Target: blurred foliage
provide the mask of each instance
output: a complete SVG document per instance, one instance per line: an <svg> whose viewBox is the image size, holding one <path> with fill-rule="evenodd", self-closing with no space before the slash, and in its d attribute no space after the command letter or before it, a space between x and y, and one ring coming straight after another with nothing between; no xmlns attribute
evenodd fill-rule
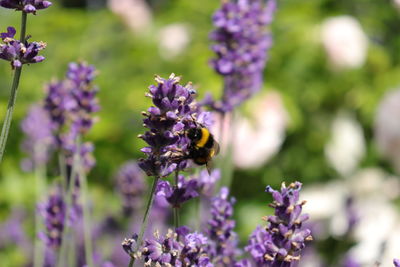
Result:
<svg viewBox="0 0 400 267"><path fill-rule="evenodd" d="M106 9L86 10L60 7L57 3L46 11L41 11L35 16L28 16L28 32L34 40L43 40L49 44L45 51L46 62L24 67L15 113L4 162L0 170L0 218L4 219L13 205L22 205L33 211L33 175L24 173L18 168L23 155L19 148L23 137L19 126L30 105L43 99L43 85L50 80L63 78L69 61L84 60L96 66L99 72L96 83L100 88L99 98L102 108L98 115L100 119L87 138L95 143L97 164L89 177L97 217L120 209L114 188L113 174L125 160L140 157L143 144L136 136L143 131L140 112L150 106L150 101L143 96L155 73L166 77L172 72L183 76L183 82L192 81L198 89L201 98L209 90L215 96L219 96L222 81L208 65L208 61L213 55L209 48L208 34L212 30L211 15L218 6L220 1L193 1L181 0L159 1L152 0L151 4L154 14L153 28L142 34L134 34L119 18ZM337 178L338 174L329 166L324 155L324 147L329 137L331 121L338 112L344 110L353 112L362 125L367 141L367 153L361 166L373 166L380 165L391 170L379 157L374 146L372 128L376 106L384 92L400 84L400 13L389 0L378 1L372 0L353 1L343 0L281 0L272 28L274 43L265 72L265 90L276 89L282 94L291 119L286 138L280 152L261 168L252 170L238 170L234 173L233 194L237 199L238 231L244 239L260 220L260 207L266 213L265 205L271 198L264 193L265 184L270 184L276 187L284 180L289 181L299 180L305 183L319 182ZM363 67L351 70L333 70L328 62L319 37L320 24L326 17L348 14L359 20L370 42L367 59ZM159 53L159 30L170 23L184 23L190 27L191 41L187 49L179 56L171 60L163 59ZM0 115L5 114L12 74L8 64L2 60L0 67ZM2 31L9 25L19 26L19 13L0 8L0 27ZM99 201L107 194L109 201ZM50 168L48 174L55 174L54 169ZM251 109L251 102L243 108Z"/></svg>

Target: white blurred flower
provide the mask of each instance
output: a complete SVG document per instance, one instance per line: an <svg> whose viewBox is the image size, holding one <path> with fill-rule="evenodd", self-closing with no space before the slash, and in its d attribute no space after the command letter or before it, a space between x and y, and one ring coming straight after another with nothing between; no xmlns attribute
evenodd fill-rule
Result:
<svg viewBox="0 0 400 267"><path fill-rule="evenodd" d="M345 67L354 68L362 66L365 60L368 46L368 40L359 23L356 19L350 16L340 16L331 18L325 20L322 25L321 36L323 45L332 64L337 67Z"/></svg>
<svg viewBox="0 0 400 267"><path fill-rule="evenodd" d="M400 104L400 91L398 88L397 90L389 91L383 98L378 107L375 120L375 136L378 148L382 155L386 157L393 165L396 170L400 173Z"/></svg>
<svg viewBox="0 0 400 267"><path fill-rule="evenodd" d="M340 114L333 120L332 128L331 139L325 148L325 154L329 162L335 170L343 176L346 176L352 173L357 167L359 162L365 154L365 143L362 129L359 123L352 117L346 114Z"/></svg>
<svg viewBox="0 0 400 267"><path fill-rule="evenodd" d="M182 53L187 47L190 42L190 33L189 28L186 24L177 23L175 24L171 24L164 27L160 29L159 34L159 51L161 56L166 59L172 59L176 57Z"/></svg>
<svg viewBox="0 0 400 267"><path fill-rule="evenodd" d="M275 92L269 92L257 103L253 109L254 124L252 124L250 120L242 117L235 119L233 135L233 145L234 153L233 157L235 165L240 168L254 168L259 167L274 155L278 151L284 140L286 127L288 122L288 115L284 107L279 93ZM243 153L247 151L250 153Z"/></svg>
<svg viewBox="0 0 400 267"><path fill-rule="evenodd" d="M152 20L152 14L150 9L147 4L145 0L108 0L108 5L111 11L120 16L121 16L125 23L135 32L145 32L151 26Z"/></svg>
<svg viewBox="0 0 400 267"><path fill-rule="evenodd" d="M381 246L384 241L387 241L386 251L384 253L380 267L392 266L392 260L400 250L400 222L396 207L392 204L391 199L399 197L399 189L400 185L399 178L390 176L380 169L376 168L367 168L359 171L347 179L337 180L319 185L308 186L304 188L300 198L308 201L304 207L304 212L309 214L312 222L325 222L325 226L331 235L338 236L344 235L348 228L347 224L348 220L345 210L346 204L346 199L350 194L354 200L353 206L354 214L358 219L353 231L354 237L357 244L350 250L349 255L353 258L357 259L363 266L371 266L378 259L381 252ZM323 238L328 233L320 232L315 238Z"/></svg>

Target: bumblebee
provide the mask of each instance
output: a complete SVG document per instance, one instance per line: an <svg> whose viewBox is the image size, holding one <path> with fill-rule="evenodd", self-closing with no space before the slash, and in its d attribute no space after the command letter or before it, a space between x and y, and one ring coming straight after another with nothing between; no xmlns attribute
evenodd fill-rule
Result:
<svg viewBox="0 0 400 267"><path fill-rule="evenodd" d="M200 126L196 126L198 127L190 129L187 133L187 137L192 141L189 147L189 153L188 158L192 159L195 164L201 165L205 165L209 173L211 172L210 160L219 153L219 145L217 141L215 141L214 137L207 128Z"/></svg>

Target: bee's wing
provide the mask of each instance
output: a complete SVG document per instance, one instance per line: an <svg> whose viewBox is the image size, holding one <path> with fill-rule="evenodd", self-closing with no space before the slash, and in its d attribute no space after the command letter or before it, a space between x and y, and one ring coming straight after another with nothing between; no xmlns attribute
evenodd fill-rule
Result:
<svg viewBox="0 0 400 267"><path fill-rule="evenodd" d="M213 152L213 156L214 156L218 155L220 151L220 147L218 143L218 141L217 143L214 139L214 143L212 148Z"/></svg>
<svg viewBox="0 0 400 267"><path fill-rule="evenodd" d="M213 167L212 165L213 165L211 161L208 161L206 164L206 168L209 175L210 176L211 176L211 172Z"/></svg>

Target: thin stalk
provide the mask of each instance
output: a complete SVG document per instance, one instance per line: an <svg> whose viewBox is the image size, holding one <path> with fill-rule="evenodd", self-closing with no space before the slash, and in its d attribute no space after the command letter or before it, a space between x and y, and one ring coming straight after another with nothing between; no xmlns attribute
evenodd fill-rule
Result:
<svg viewBox="0 0 400 267"><path fill-rule="evenodd" d="M222 121L225 125L225 121L228 120L228 130L229 130L228 135L225 136L225 133L227 130L224 126L220 128L221 136L221 144L226 143L225 149L225 153L222 154L220 159L219 164L221 171L221 178L219 182L219 187L226 186L229 188L231 187L233 175L233 147L232 140L234 140L233 132L234 132L233 124L234 120L234 113L232 112L229 114L222 114ZM227 137L227 140L222 140L224 137Z"/></svg>
<svg viewBox="0 0 400 267"><path fill-rule="evenodd" d="M78 141L77 147L77 151L73 157L73 163L71 171L67 188L65 188L66 193L65 194L66 215L64 219L64 230L62 235L60 252L58 261L57 266L62 267L63 265L63 260L66 258L68 245L68 240L70 233L70 225L68 221L70 216L71 209L73 197L74 184L75 178L77 174L77 168L79 163L80 145L80 141ZM64 183L67 184L67 182Z"/></svg>
<svg viewBox="0 0 400 267"><path fill-rule="evenodd" d="M180 207L178 206L174 206L173 208L174 222L174 226L176 230L179 227L180 223L180 218L179 213ZM179 171L175 172L175 184L174 186L176 190L178 186L178 181Z"/></svg>
<svg viewBox="0 0 400 267"><path fill-rule="evenodd" d="M66 169L65 156L61 153L60 152L58 156L59 168L60 174L62 181L63 188L65 192L67 192L68 186L68 179Z"/></svg>
<svg viewBox="0 0 400 267"><path fill-rule="evenodd" d="M81 183L82 194L83 210L84 241L86 264L90 267L94 267L93 258L93 251L91 231L91 223L89 205L88 188L86 175L82 167L82 164L79 163L79 176Z"/></svg>
<svg viewBox="0 0 400 267"><path fill-rule="evenodd" d="M39 239L39 233L44 230L44 226L41 218L38 212L35 209L35 226L34 259L34 267L42 267L44 262L44 250L45 246L44 242ZM36 204L40 202L45 196L44 195L46 191L46 177L45 179L46 169L45 164L35 163L35 174L36 196ZM34 152L36 155L42 152L41 149L44 149L39 145L35 145Z"/></svg>
<svg viewBox="0 0 400 267"><path fill-rule="evenodd" d="M4 122L2 128L0 139L0 164L4 154L7 141L12 120L13 113L16 101L17 93L21 74L22 70L22 66L15 69L11 90L10 96L9 98L7 110ZM27 13L21 11L21 22L20 41L24 43L26 36Z"/></svg>
<svg viewBox="0 0 400 267"><path fill-rule="evenodd" d="M147 203L142 223L139 235L137 241L135 251L136 252L139 248L142 242L145 231L147 227L148 222L148 218L153 203L155 191L158 181L160 178L159 176L155 176L153 182L150 194ZM134 255L131 255L131 259L128 267L132 267L135 261L135 259Z"/></svg>

